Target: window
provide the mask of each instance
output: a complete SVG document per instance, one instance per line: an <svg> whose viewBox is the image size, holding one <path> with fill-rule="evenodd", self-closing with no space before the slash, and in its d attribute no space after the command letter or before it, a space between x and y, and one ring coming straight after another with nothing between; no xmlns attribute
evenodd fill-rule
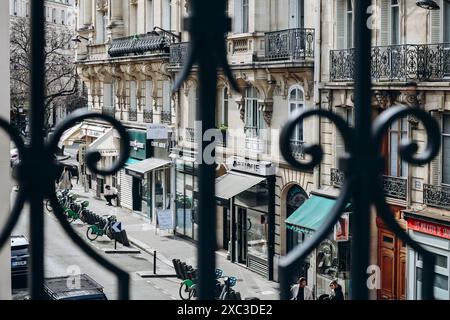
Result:
<svg viewBox="0 0 450 320"><path fill-rule="evenodd" d="M450 3L446 1L443 1L442 6L444 7L441 9L443 12L443 22L442 24L444 29L443 32L443 38L444 36L443 42L447 43L450 42Z"/></svg>
<svg viewBox="0 0 450 320"><path fill-rule="evenodd" d="M289 28L303 28L304 26L304 0L290 0L289 7Z"/></svg>
<svg viewBox="0 0 450 320"><path fill-rule="evenodd" d="M353 15L352 0L347 0L346 9L345 23L346 25L346 42L347 48L352 48L353 46Z"/></svg>
<svg viewBox="0 0 450 320"><path fill-rule="evenodd" d="M55 23L56 23L57 19L56 21L56 10L54 7L52 10L52 22Z"/></svg>
<svg viewBox="0 0 450 320"><path fill-rule="evenodd" d="M64 26L65 22L65 12L63 9L61 12L61 24L63 24Z"/></svg>
<svg viewBox="0 0 450 320"><path fill-rule="evenodd" d="M172 15L171 8L171 0L164 0L163 5L163 19L162 28L166 29L167 30L171 30L171 13Z"/></svg>
<svg viewBox="0 0 450 320"><path fill-rule="evenodd" d="M104 12L102 11L97 11L96 20L96 43L101 44L105 42L106 40L106 24L107 26L106 20L106 16Z"/></svg>
<svg viewBox="0 0 450 320"><path fill-rule="evenodd" d="M296 87L292 89L291 89L289 93L289 115L294 115L297 113L302 111L304 107L304 96L303 92L300 88ZM292 141L299 142L303 141L303 124L298 124L295 131L293 136L291 138Z"/></svg>
<svg viewBox="0 0 450 320"><path fill-rule="evenodd" d="M146 32L150 32L153 30L154 24L153 0L147 0L146 13Z"/></svg>
<svg viewBox="0 0 450 320"><path fill-rule="evenodd" d="M114 107L114 83L104 83L103 88L103 99L104 99L103 103L105 107Z"/></svg>
<svg viewBox="0 0 450 320"><path fill-rule="evenodd" d="M13 13L16 17L17 16L18 8L17 0L14 0L13 5Z"/></svg>
<svg viewBox="0 0 450 320"><path fill-rule="evenodd" d="M137 92L136 81L130 81L130 110L137 110Z"/></svg>
<svg viewBox="0 0 450 320"><path fill-rule="evenodd" d="M30 11L30 4L28 1L26 4L26 17L29 17Z"/></svg>
<svg viewBox="0 0 450 320"><path fill-rule="evenodd" d="M399 1L397 0L389 0L391 1L390 14L390 23L391 27L390 44L395 45L400 44L400 10Z"/></svg>
<svg viewBox="0 0 450 320"><path fill-rule="evenodd" d="M443 127L442 138L442 183L445 184L450 184L450 115L444 115L443 118L443 124L442 129Z"/></svg>
<svg viewBox="0 0 450 320"><path fill-rule="evenodd" d="M252 138L261 138L261 130L264 129L264 121L262 113L258 108L258 93L255 87L250 87L246 89L245 96L245 132L247 137Z"/></svg>
<svg viewBox="0 0 450 320"><path fill-rule="evenodd" d="M220 92L219 96L221 100L218 105L219 105L219 111L217 116L218 124L217 122L217 127L226 126L228 126L228 88L224 87Z"/></svg>
<svg viewBox="0 0 450 320"><path fill-rule="evenodd" d="M242 0L242 32L245 33L249 32L249 0Z"/></svg>
<svg viewBox="0 0 450 320"><path fill-rule="evenodd" d="M147 80L146 82L145 80L145 109L148 110L152 110L152 82L151 80Z"/></svg>
<svg viewBox="0 0 450 320"><path fill-rule="evenodd" d="M401 160L398 150L401 141L407 138L408 134L408 123L407 118L403 118L392 125L391 126L389 132L389 175L395 177L408 177L408 167L406 162Z"/></svg>

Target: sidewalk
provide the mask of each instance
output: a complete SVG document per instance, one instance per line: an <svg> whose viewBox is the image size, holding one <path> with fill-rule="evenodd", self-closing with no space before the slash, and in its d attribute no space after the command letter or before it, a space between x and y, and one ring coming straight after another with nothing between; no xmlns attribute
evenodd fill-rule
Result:
<svg viewBox="0 0 450 320"><path fill-rule="evenodd" d="M89 199L89 208L97 214L102 215L112 214L117 216L118 220L122 222L122 227L126 230L129 241L135 246L152 255L157 251L157 274L175 274L171 259L176 258L181 260L196 267L197 250L194 243L168 233L167 231L159 231L143 217L124 208L107 206L105 200L100 200L90 193L85 193L81 185L74 184L73 192ZM243 266L232 263L226 259L226 252L217 252L216 257L216 265L224 271L224 275L234 276L238 279L237 284L235 289L241 293L242 298L251 297L257 297L264 300L279 299L278 288L278 283L272 282L249 270Z"/></svg>

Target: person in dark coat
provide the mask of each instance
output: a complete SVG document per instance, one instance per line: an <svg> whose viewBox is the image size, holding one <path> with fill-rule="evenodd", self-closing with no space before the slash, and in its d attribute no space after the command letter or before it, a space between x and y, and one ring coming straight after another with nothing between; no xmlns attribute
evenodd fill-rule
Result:
<svg viewBox="0 0 450 320"><path fill-rule="evenodd" d="M343 291L342 290L342 286L338 284L337 280L334 280L330 282L330 285L331 293L329 297L329 300L333 300L340 301L345 300L344 297Z"/></svg>

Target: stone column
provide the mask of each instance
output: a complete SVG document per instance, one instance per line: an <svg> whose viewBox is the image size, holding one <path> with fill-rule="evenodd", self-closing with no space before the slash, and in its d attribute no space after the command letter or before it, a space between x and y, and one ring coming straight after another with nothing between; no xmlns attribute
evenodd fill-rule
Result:
<svg viewBox="0 0 450 320"><path fill-rule="evenodd" d="M110 0L110 7L109 9L111 13L110 16L110 21L108 26L110 35L112 39L119 37L123 37L124 33L123 8L124 2L123 0ZM127 5L128 5L129 1L126 1Z"/></svg>
<svg viewBox="0 0 450 320"><path fill-rule="evenodd" d="M9 120L10 111L9 70L9 1L0 1L0 67L3 71L0 75L0 116L2 119ZM9 153L10 145L10 140L8 136L2 133L0 136L0 181L3 181L0 185L0 226L3 227L10 213L10 196L11 192L10 165ZM11 267L10 244L8 240L0 252L0 300L11 300Z"/></svg>

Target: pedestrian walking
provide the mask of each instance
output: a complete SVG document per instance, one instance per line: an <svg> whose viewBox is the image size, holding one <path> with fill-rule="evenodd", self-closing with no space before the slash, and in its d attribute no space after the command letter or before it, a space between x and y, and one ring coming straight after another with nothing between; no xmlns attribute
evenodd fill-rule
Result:
<svg viewBox="0 0 450 320"><path fill-rule="evenodd" d="M59 180L59 184L58 186L60 190L71 190L73 186L72 185L72 180L71 182L72 176L72 175L66 166L64 168Z"/></svg>
<svg viewBox="0 0 450 320"><path fill-rule="evenodd" d="M345 300L344 297L342 289L342 286L338 284L337 280L332 280L329 285L331 290L331 293L329 297L329 300L334 300L338 301Z"/></svg>
<svg viewBox="0 0 450 320"><path fill-rule="evenodd" d="M113 200L111 199L116 199L116 203L117 205L118 191L116 188L106 185L105 188L104 196L107 202L107 205L111 206L113 205L111 201Z"/></svg>
<svg viewBox="0 0 450 320"><path fill-rule="evenodd" d="M291 292L292 296L291 300L313 300L312 290L308 287L306 286L307 282L305 277L300 277L298 280L297 284L293 285L291 288Z"/></svg>

